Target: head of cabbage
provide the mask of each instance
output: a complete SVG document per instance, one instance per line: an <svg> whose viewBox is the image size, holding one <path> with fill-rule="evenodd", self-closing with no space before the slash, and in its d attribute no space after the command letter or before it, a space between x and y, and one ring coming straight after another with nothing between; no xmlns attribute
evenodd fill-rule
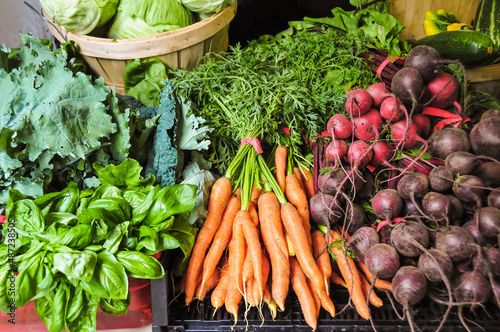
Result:
<svg viewBox="0 0 500 332"><path fill-rule="evenodd" d="M182 4L187 8L193 12L201 14L212 14L217 13L221 11L236 0L181 0Z"/></svg>
<svg viewBox="0 0 500 332"><path fill-rule="evenodd" d="M81 34L87 34L96 28L101 26L108 22L115 14L118 6L119 0L40 0L42 7L53 20L69 32Z"/></svg>
<svg viewBox="0 0 500 332"><path fill-rule="evenodd" d="M108 33L108 37L114 39L129 39L152 35L185 27L193 23L193 14L178 0L120 0L114 21Z"/></svg>

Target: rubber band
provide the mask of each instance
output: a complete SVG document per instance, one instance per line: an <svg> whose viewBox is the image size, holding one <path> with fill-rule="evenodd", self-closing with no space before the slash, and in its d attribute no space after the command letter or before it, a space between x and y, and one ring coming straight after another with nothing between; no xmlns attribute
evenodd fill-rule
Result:
<svg viewBox="0 0 500 332"><path fill-rule="evenodd" d="M382 77L381 75L386 66L392 61L398 59L400 59L405 60L401 57L393 57L385 59L382 63L381 63L376 72L376 73L381 81L383 81Z"/></svg>
<svg viewBox="0 0 500 332"><path fill-rule="evenodd" d="M400 217L396 217L388 222L386 219L380 221L377 226L376 231L379 233L383 226L390 224L388 223L394 224L392 223L404 222L407 220L405 219ZM373 224L372 225L373 227Z"/></svg>
<svg viewBox="0 0 500 332"><path fill-rule="evenodd" d="M261 154L262 152L263 154L263 150L262 150L260 141L255 137L249 137L251 138L246 138L242 140L240 145L243 146L241 145L249 144L253 146L257 153Z"/></svg>
<svg viewBox="0 0 500 332"><path fill-rule="evenodd" d="M0 224L5 223L6 223L6 216L2 215L0 215Z"/></svg>
<svg viewBox="0 0 500 332"><path fill-rule="evenodd" d="M472 120L468 117L464 118L460 115L461 109L460 105L458 103L454 106L457 106L459 113L452 113L448 111L441 109L433 107L425 107L422 112L422 114L444 118L434 126L433 131L436 132L440 129L443 129L445 126L453 124L453 127L456 128L462 123L468 122Z"/></svg>
<svg viewBox="0 0 500 332"><path fill-rule="evenodd" d="M291 135L291 132L289 128L288 127L284 127L286 128L283 128L283 132L288 135Z"/></svg>

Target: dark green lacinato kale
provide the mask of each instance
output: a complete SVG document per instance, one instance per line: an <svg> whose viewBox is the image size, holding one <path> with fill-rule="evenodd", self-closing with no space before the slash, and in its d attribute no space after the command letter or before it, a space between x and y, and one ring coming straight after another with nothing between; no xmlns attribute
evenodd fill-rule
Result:
<svg viewBox="0 0 500 332"><path fill-rule="evenodd" d="M231 47L227 53L222 55L208 54L200 66L191 71L180 69L170 71L171 81L177 95L192 101L192 112L206 120L205 125L214 129L210 135L212 141L210 160L223 174L235 155L241 140L253 135L273 145L282 141L284 128L289 128L291 141L296 147L304 144L304 136L308 141L323 131L330 116L338 112L344 112L343 106L347 92L357 86L365 87L376 81L375 75L364 60L355 54L367 50L368 42L361 37L351 35L337 29L308 29L315 24L305 23L276 36L264 36L243 48L238 45Z"/></svg>

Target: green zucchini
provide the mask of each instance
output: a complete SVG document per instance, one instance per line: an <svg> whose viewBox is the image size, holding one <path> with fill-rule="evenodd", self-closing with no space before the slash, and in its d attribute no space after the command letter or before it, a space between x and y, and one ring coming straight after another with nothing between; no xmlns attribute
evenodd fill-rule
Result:
<svg viewBox="0 0 500 332"><path fill-rule="evenodd" d="M426 45L432 47L437 50L441 57L441 58L459 61L466 66L471 66L480 65L486 62L492 57L494 46L492 39L484 33L473 30L457 30L455 31L446 31L417 40L413 45Z"/></svg>
<svg viewBox="0 0 500 332"><path fill-rule="evenodd" d="M500 46L500 0L483 0L478 6L475 17L474 22L474 27L476 31L482 32L488 35L493 41L496 49Z"/></svg>

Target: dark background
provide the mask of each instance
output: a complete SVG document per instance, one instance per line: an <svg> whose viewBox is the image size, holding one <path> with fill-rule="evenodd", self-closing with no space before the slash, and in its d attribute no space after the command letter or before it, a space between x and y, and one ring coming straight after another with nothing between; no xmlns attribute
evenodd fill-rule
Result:
<svg viewBox="0 0 500 332"><path fill-rule="evenodd" d="M229 41L231 45L239 43L244 46L247 42L266 34L274 35L288 28L288 21L301 20L305 17L317 18L331 16L331 10L336 7L340 7L347 10L353 9L348 0L237 0L238 4L236 16L231 23L229 29Z"/></svg>

